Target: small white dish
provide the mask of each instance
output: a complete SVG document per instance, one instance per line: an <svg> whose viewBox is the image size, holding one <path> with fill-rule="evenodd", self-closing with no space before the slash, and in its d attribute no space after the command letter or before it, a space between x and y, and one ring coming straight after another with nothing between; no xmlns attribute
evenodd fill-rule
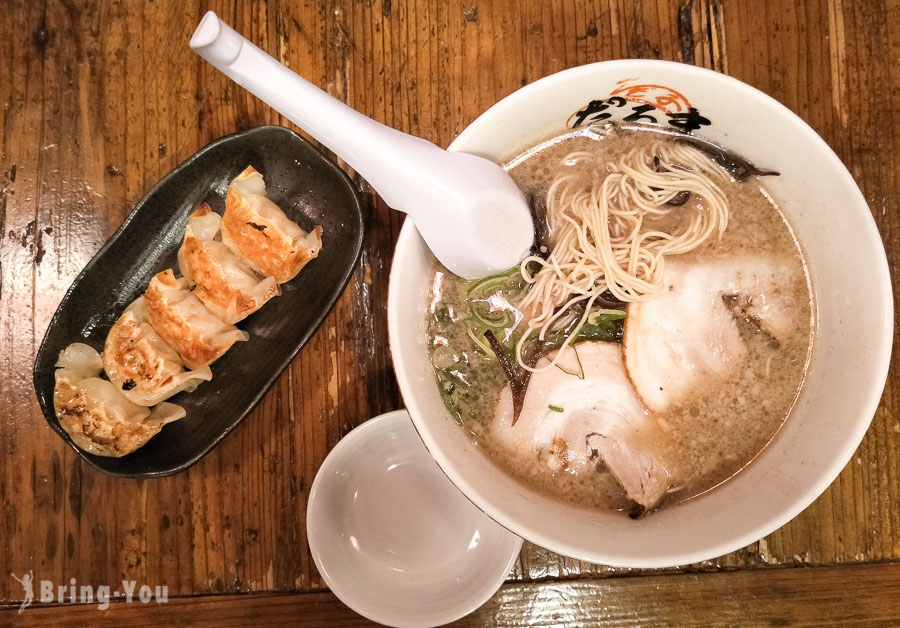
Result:
<svg viewBox="0 0 900 628"><path fill-rule="evenodd" d="M321 576L335 595L353 610L374 621L398 627L437 626L465 616L483 604L500 587L517 558L523 541L478 510L445 476L423 445L405 409L375 417L347 434L327 456L313 482L307 509L307 535L312 555Z"/></svg>

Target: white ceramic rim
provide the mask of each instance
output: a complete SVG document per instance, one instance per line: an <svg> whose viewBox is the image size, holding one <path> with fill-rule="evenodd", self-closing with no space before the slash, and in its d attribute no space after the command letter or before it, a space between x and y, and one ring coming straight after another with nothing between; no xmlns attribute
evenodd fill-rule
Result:
<svg viewBox="0 0 900 628"><path fill-rule="evenodd" d="M357 603L358 599L353 594L352 589L328 576L328 571L323 568L319 532L311 532L307 525L307 537L312 557L320 576L332 592L345 604L354 611L372 621L388 625L405 626L442 625L459 619L475 611L496 593L503 584L518 559L523 541L521 538L504 530L510 537L514 537L511 553L505 564L498 563L498 574L491 584L465 603L442 609L436 622L424 624L413 617L407 622L399 623L392 618ZM407 409L400 409L376 416L358 426L341 439L328 454L317 472L310 489L310 495L307 507L307 524L312 518L310 513L315 509L316 499L324 471L336 464L344 455L344 450L350 448L353 442L362 439L367 439L371 433L381 430L391 432L403 425L416 430Z"/></svg>
<svg viewBox="0 0 900 628"><path fill-rule="evenodd" d="M624 73L639 64L647 68L668 69L715 76L718 80L730 83L732 88L765 100L796 122L798 127L832 164L834 169L857 198L859 205L867 210L862 213L869 246L880 253L880 263L877 271L880 296L888 306L881 335L888 340L871 357L873 375L866 390L860 391L859 415L869 417L866 421L856 421L840 453L823 468L818 480L810 485L791 505L748 531L728 541L699 550L686 552L660 560L649 558L631 560L627 563L598 554L586 555L576 547L546 537L538 532L526 521L519 520L493 505L490 499L476 486L466 481L440 447L428 423L416 418L426 412L418 403L412 377L405 365L394 360L394 367L401 392L415 426L430 453L447 476L475 505L506 528L528 540L560 554L578 559L617 567L656 568L694 563L717 557L742 548L762 538L783 526L803 511L830 486L850 460L866 433L880 401L888 373L893 337L893 294L884 246L866 201L851 175L839 158L823 139L797 115L768 95L732 77L710 70L673 62L652 60L620 60L594 63L565 70L538 80L514 92L491 107L465 128L447 149L452 150L487 126L489 114L495 110L531 97L532 92L545 89L574 76L591 73L599 65L612 69L619 65ZM388 328L392 355L398 355L403 332L398 326L398 320L392 313L402 307L392 267L388 298ZM405 221L399 236L396 251L401 251L415 245L420 236L411 221ZM394 265L400 258L395 252Z"/></svg>

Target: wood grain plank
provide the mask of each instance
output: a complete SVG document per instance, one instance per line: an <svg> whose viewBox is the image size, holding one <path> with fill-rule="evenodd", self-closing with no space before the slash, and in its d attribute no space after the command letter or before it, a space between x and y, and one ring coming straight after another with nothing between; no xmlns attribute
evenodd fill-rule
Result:
<svg viewBox="0 0 900 628"><path fill-rule="evenodd" d="M394 381L387 343L385 306L392 247L403 221L357 176L354 180L363 193L367 234L361 264L333 312L253 413L213 452L185 474L153 481L119 481L87 468L45 425L30 389L30 364L46 325L71 280L156 180L207 142L242 128L285 121L188 50L187 39L207 7L317 85L382 122L446 145L480 112L521 85L578 63L636 56L688 61L731 74L778 98L812 125L847 164L870 205L896 276L900 198L900 1L780 0L769 2L702 0L555 0L551 2L454 0L443 4L374 0L235 2L231 0L157 0L153 3L13 0L0 17L0 98L4 106L0 142L0 459L0 600L16 600L22 589L2 573L33 570L38 578L100 584L127 578L168 585L171 595L323 589L305 542L305 507L312 478L330 448L356 424L402 404ZM900 431L895 354L888 387L865 441L835 484L801 516L757 544L719 559L681 569L693 572L900 559ZM584 591L606 591L596 580L628 573L561 557L527 543L512 579L520 581L587 578ZM513 595L505 604L527 604Z"/></svg>
<svg viewBox="0 0 900 628"><path fill-rule="evenodd" d="M785 626L891 626L900 621L900 599L894 594L900 584L900 563L816 568L795 568L697 574L633 576L590 581L566 581L504 585L486 604L468 616L449 625L458 627L477 626L636 626L659 625L700 626ZM170 598L165 604L113 602L108 609L98 611L97 604L57 605L35 604L19 615L17 607L0 608L0 625L13 624L24 627L53 626L63 621L68 626L148 626L175 625L199 627L255 626L376 626L347 608L329 592L298 594L257 594ZM853 582L853 596L847 596L847 583Z"/></svg>

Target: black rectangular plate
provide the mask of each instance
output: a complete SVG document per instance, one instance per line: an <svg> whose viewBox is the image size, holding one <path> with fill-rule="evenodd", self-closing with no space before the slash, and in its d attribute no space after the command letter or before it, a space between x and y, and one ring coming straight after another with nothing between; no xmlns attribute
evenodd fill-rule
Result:
<svg viewBox="0 0 900 628"><path fill-rule="evenodd" d="M54 314L34 362L33 380L39 403L50 426L91 465L111 475L130 477L164 476L182 471L205 455L245 417L322 322L342 292L358 260L362 246L363 222L359 198L348 176L309 143L285 127L263 126L222 138L204 148L163 178L136 206L120 228L78 275ZM176 257L190 213L204 201L221 214L228 183L250 163L264 175L269 197L306 231L319 224L324 228L322 252L295 278L281 286L281 295L237 325L250 334L250 341L235 344L230 351L212 365L213 378L191 393L180 393L169 400L184 407L188 416L167 426L138 451L118 459L90 455L78 449L56 419L53 401L55 364L61 351L72 342L83 342L102 352L107 333L127 305L142 294L154 274L167 268L177 269Z"/></svg>

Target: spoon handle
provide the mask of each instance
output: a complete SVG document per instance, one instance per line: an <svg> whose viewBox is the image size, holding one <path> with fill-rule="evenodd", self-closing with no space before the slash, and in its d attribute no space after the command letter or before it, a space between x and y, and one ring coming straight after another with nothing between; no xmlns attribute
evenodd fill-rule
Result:
<svg viewBox="0 0 900 628"><path fill-rule="evenodd" d="M390 207L408 213L433 253L453 273L471 279L508 269L526 257L533 240L533 224L525 200L512 178L497 164L475 155L446 151L427 141L390 128L359 113L299 76L241 36L211 12L207 12L191 39L190 45L200 55L232 79L303 129L345 161L370 184Z"/></svg>
<svg viewBox="0 0 900 628"><path fill-rule="evenodd" d="M345 161L374 187L389 206L408 213L416 207L408 202L409 189L418 187L409 173L419 170L423 163L442 159L446 151L426 140L397 131L359 113L298 75L243 37L224 22L214 12L208 11L191 38L190 46L201 56L233 80L300 127Z"/></svg>

